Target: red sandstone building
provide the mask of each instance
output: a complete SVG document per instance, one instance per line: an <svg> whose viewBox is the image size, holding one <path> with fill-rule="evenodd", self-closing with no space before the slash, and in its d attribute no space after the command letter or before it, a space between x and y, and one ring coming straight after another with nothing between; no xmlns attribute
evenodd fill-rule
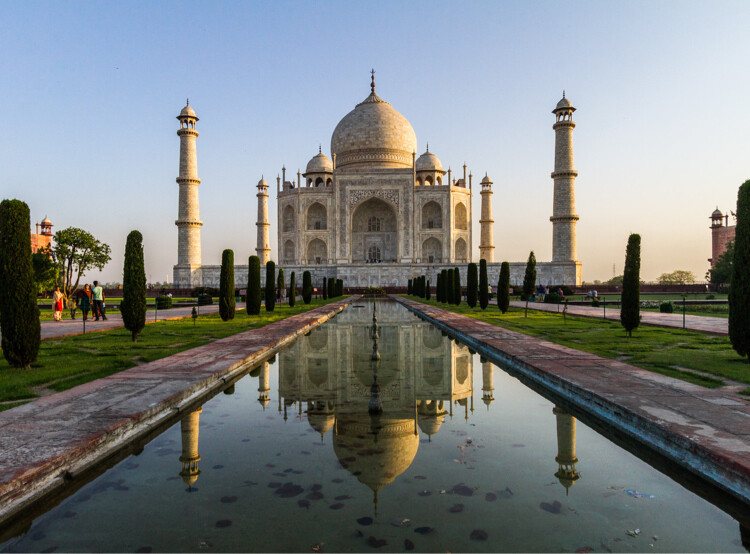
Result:
<svg viewBox="0 0 750 554"><path fill-rule="evenodd" d="M36 233L31 233L31 249L32 253L35 253L42 249L51 245L52 235L51 229L53 225L49 219L46 216L41 223L36 223Z"/></svg>
<svg viewBox="0 0 750 554"><path fill-rule="evenodd" d="M708 259L712 269L721 255L726 251L729 242L734 241L736 225L728 226L729 215L723 215L721 211L717 208L710 217L711 221L712 241L712 257Z"/></svg>

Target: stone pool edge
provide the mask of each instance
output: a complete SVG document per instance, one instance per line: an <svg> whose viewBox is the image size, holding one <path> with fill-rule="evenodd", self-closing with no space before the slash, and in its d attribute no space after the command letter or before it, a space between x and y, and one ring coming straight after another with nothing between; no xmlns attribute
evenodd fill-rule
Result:
<svg viewBox="0 0 750 554"><path fill-rule="evenodd" d="M545 344L553 346L557 350L571 350L534 337L511 331L433 306L424 305L401 297L390 297L414 313L452 335L490 361L508 366L531 381L562 398L639 443L664 456L678 465L730 494L750 507L750 466L747 457L723 448L713 448L699 437L678 431L656 415L652 417L640 410L633 409L622 402L609 390L604 394L591 383L576 383L574 376L554 373L554 367L563 365L562 357L549 363L548 358L536 365L530 360L526 360L459 329L434 315L448 314L451 320L466 320L470 327L486 324L488 332L493 329L501 331L503 335L517 335L540 345ZM597 357L581 351L582 356L589 359L596 358L606 365L616 366L618 371L632 370L634 374L646 371L623 363ZM749 445L745 436L737 435L747 449Z"/></svg>
<svg viewBox="0 0 750 554"><path fill-rule="evenodd" d="M211 343L117 373L0 413L0 443L5 451L7 441L6 432L16 429L29 435L27 446L21 438L19 450L31 452L35 436L44 437L34 419L35 408L42 410L51 405L54 411L60 406L74 404L77 399L108 393L106 384L127 381L130 375L134 375L135 386L149 371L149 366L155 368L153 374L147 377L152 381L169 375L169 366L184 366L186 357L198 357L218 345L227 348L229 356L207 369L202 365L197 365L190 384L179 390L166 390L164 398L148 404L140 411L118 413L114 418L99 417L90 413L100 428L92 430L83 425L80 438L61 445L53 439L47 447L48 455L38 455L37 460L3 469L0 478L0 526L18 514L57 490L69 480L111 457L123 448L149 433L204 396L225 385L256 364L281 350L291 342L327 321L345 309L357 297L349 297L273 323L220 339ZM269 335L278 329L279 335L261 344L252 345L252 339ZM246 355L249 343L242 340L250 338L252 351Z"/></svg>

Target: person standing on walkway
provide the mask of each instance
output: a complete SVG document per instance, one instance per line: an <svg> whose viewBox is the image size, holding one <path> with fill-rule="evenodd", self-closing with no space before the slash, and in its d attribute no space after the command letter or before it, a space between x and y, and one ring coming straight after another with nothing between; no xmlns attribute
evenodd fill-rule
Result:
<svg viewBox="0 0 750 554"><path fill-rule="evenodd" d="M52 296L53 308L54 315L53 316L55 321L62 321L63 300L64 296L60 291L59 286L56 286Z"/></svg>
<svg viewBox="0 0 750 554"><path fill-rule="evenodd" d="M87 319L88 313L91 308L92 292L89 284L85 284L85 285L79 296L79 307L82 312L84 321Z"/></svg>
<svg viewBox="0 0 750 554"><path fill-rule="evenodd" d="M104 299L103 288L99 285L98 281L93 281L94 287L92 291L93 297L93 314L97 322L100 318L100 316L103 320L107 319L105 315L104 308Z"/></svg>

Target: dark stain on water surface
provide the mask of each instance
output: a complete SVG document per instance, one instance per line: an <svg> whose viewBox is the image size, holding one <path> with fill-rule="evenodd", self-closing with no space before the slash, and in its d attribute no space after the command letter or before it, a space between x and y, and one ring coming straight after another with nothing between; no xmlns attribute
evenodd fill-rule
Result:
<svg viewBox="0 0 750 554"><path fill-rule="evenodd" d="M422 535L426 535L433 534L436 530L432 527L427 526L423 526L421 527L415 528L414 532Z"/></svg>
<svg viewBox="0 0 750 554"><path fill-rule="evenodd" d="M357 519L357 523L363 526L368 526L372 524L373 522L373 518L365 516Z"/></svg>
<svg viewBox="0 0 750 554"><path fill-rule="evenodd" d="M474 491L462 483L454 486L450 491L453 494L455 494L468 497L473 495Z"/></svg>
<svg viewBox="0 0 750 554"><path fill-rule="evenodd" d="M298 506L299 506L303 508L309 508L310 506L310 501L305 499L300 499L302 500L298 500Z"/></svg>
<svg viewBox="0 0 750 554"><path fill-rule="evenodd" d="M497 495L494 493L490 492L485 494L485 500L489 502L491 502L497 500Z"/></svg>
<svg viewBox="0 0 750 554"><path fill-rule="evenodd" d="M223 503L227 504L236 502L239 498L236 496L225 496L221 497L220 502Z"/></svg>
<svg viewBox="0 0 750 554"><path fill-rule="evenodd" d="M311 486L311 490L314 491L318 491L322 489L322 485L316 483Z"/></svg>
<svg viewBox="0 0 750 554"><path fill-rule="evenodd" d="M334 510L338 510L344 508L345 505L344 504L339 502L339 503L332 504L330 507L330 509Z"/></svg>
<svg viewBox="0 0 750 554"><path fill-rule="evenodd" d="M375 548L380 548L387 545L387 541L384 539L378 539L374 536L370 536L367 540L367 544L372 547Z"/></svg>
<svg viewBox="0 0 750 554"><path fill-rule="evenodd" d="M278 488L282 486L282 483L278 482L271 482L267 484L268 488Z"/></svg>
<svg viewBox="0 0 750 554"><path fill-rule="evenodd" d="M432 493L429 491L426 490L418 492L418 495L424 497L431 496Z"/></svg>
<svg viewBox="0 0 750 554"><path fill-rule="evenodd" d="M305 497L309 500L314 501L320 500L324 498L324 496L321 492L317 491L312 491Z"/></svg>
<svg viewBox="0 0 750 554"><path fill-rule="evenodd" d="M219 464L212 466L212 469L216 470L223 469L224 467L224 465Z"/></svg>
<svg viewBox="0 0 750 554"><path fill-rule="evenodd" d="M453 505L453 506L449 508L449 512L454 513L458 513L463 512L464 508L464 504L458 503Z"/></svg>
<svg viewBox="0 0 750 554"><path fill-rule="evenodd" d="M552 503L542 502L539 506L541 509L553 514L560 514L561 512L562 505L559 501L555 501Z"/></svg>
<svg viewBox="0 0 750 554"><path fill-rule="evenodd" d="M225 519L216 522L215 525L216 528L226 528L231 526L232 524L231 520Z"/></svg>
<svg viewBox="0 0 750 554"><path fill-rule="evenodd" d="M471 540L484 541L488 540L488 536L487 532L481 529L476 529L471 532L470 537Z"/></svg>
<svg viewBox="0 0 750 554"><path fill-rule="evenodd" d="M351 499L352 497L348 495L341 495L336 497L335 496L335 500L339 501Z"/></svg>
<svg viewBox="0 0 750 554"><path fill-rule="evenodd" d="M304 492L304 488L296 484L289 482L285 483L274 492L283 498L291 498L299 495Z"/></svg>
<svg viewBox="0 0 750 554"><path fill-rule="evenodd" d="M414 550L415 546L415 545L411 540L407 539L405 539L404 542L404 546L405 550L409 551Z"/></svg>

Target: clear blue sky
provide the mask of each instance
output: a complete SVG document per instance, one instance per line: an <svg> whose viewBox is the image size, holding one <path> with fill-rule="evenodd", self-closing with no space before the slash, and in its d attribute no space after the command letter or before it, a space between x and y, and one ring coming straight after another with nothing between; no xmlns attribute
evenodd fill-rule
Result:
<svg viewBox="0 0 750 554"><path fill-rule="evenodd" d="M750 70L750 2L251 2L7 2L0 3L0 197L18 197L30 205L33 223L48 215L57 229L78 225L112 246L113 260L103 273L91 273L88 280L120 281L125 237L135 227L144 234L147 272L153 282L170 279L176 254L178 140L176 116L188 97L199 117L198 159L204 264L218 264L223 248L233 248L237 260L255 253L256 183L263 173L271 183L282 166L301 171L320 145L330 155L330 136L337 122L369 93L369 68L375 67L378 93L412 122L422 153L426 144L455 172L465 160L477 178L488 172L494 183L496 260L523 261L533 248L539 261L551 259L553 109L564 88L576 107L575 147L579 253L586 282L621 273L628 233L642 234L642 276L648 280L675 269L689 269L702 279L710 252L709 216L715 207L734 210L738 185L750 177ZM272 221L272 255L276 258L275 217Z"/></svg>

